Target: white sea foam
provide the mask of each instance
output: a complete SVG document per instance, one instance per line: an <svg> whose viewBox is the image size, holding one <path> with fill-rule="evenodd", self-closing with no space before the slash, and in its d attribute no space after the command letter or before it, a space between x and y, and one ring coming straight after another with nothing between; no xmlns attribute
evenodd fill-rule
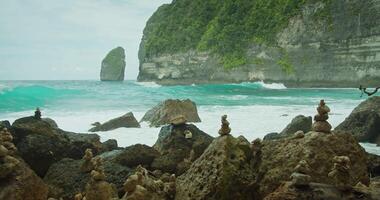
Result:
<svg viewBox="0 0 380 200"><path fill-rule="evenodd" d="M217 97L219 98L217 99L221 99L234 100L241 100L246 99L249 97L246 95L221 95Z"/></svg>
<svg viewBox="0 0 380 200"><path fill-rule="evenodd" d="M213 136L218 136L218 130L220 127L220 116L224 114L228 114L228 119L231 123L232 133L235 136L242 135L251 141L257 138L262 138L268 133L281 131L294 117L301 114L307 116L312 116L316 114L315 107L311 106L281 106L259 105L251 106L200 106L198 109L202 122L195 125L205 132ZM123 111L119 110L99 111L82 112L78 111L72 112L62 112L44 110L44 116L52 118L58 123L59 127L65 130L81 133L88 133L87 129L90 129L93 122L104 122L124 114L130 110ZM101 141L105 141L109 139L117 139L119 146L124 147L138 143L142 144L153 145L157 139L160 128L150 128L147 123L142 123L142 128L122 128L107 132L101 132L97 133L101 136ZM329 105L333 109L334 114L330 116L329 121L334 128L343 121L349 114L356 105L344 105L337 102ZM13 113L6 115L0 115L0 120L10 120L11 122L15 119L32 114L33 110L26 112ZM360 144L369 152L380 155L380 148L372 144ZM146 110L134 111L134 115L139 122Z"/></svg>
<svg viewBox="0 0 380 200"><path fill-rule="evenodd" d="M265 83L262 81L256 83L260 84L263 87L269 89L287 89L284 84L280 83Z"/></svg>
<svg viewBox="0 0 380 200"><path fill-rule="evenodd" d="M4 92L4 91L9 89L9 87L5 85L0 84L0 94Z"/></svg>
<svg viewBox="0 0 380 200"><path fill-rule="evenodd" d="M162 86L154 82L134 82L137 84L141 86L146 87L155 88L160 87Z"/></svg>

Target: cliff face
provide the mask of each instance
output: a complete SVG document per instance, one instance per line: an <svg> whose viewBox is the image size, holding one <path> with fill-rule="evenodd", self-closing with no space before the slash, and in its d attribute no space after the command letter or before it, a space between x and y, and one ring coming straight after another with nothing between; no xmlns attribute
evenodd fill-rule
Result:
<svg viewBox="0 0 380 200"><path fill-rule="evenodd" d="M360 84L368 86L377 86L380 81L380 19L380 0L337 0L333 1L325 0L306 0L298 5L289 4L293 1L269 0L266 6L246 5L253 7L257 6L254 11L267 12L271 17L275 11L281 17L270 20L252 14L252 9L243 14L252 17L236 23L227 20L234 17L236 12L241 13L238 6L245 0L238 1L228 10L222 8L229 7L222 2L211 4L214 0L208 0L208 10L197 14L203 17L202 13L210 13L203 20L193 19L207 29L198 28L199 36L188 31L195 25L184 23L176 25L171 19L186 0L176 0L171 4L162 6L148 21L140 47L140 66L139 81L153 81L163 84L180 84L254 81L262 80L268 82L284 82L287 86L298 87L356 87ZM170 40L165 33L169 28L182 30L177 34L183 34L185 38L174 37L172 42L177 44L171 44ZM287 5L269 13L270 3ZM224 30L232 26L240 29ZM183 11L184 19L190 14ZM219 34L212 33L216 28ZM195 5L189 4L188 10ZM178 45L183 39L183 45ZM227 42L233 40L233 45ZM219 31L218 26L223 27Z"/></svg>
<svg viewBox="0 0 380 200"><path fill-rule="evenodd" d="M103 60L101 65L101 69L100 78L103 81L122 81L124 80L125 66L126 65L125 60L125 52L123 48L121 47L117 47L109 52Z"/></svg>

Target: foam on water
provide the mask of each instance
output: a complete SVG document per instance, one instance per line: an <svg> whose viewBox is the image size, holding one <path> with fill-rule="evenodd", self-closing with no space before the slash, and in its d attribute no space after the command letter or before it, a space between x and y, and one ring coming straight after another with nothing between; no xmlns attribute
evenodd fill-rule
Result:
<svg viewBox="0 0 380 200"><path fill-rule="evenodd" d="M86 133L90 129L93 122L104 122L132 111L138 120L142 118L145 112L161 101L168 98L191 99L197 103L198 109L202 122L196 124L200 129L213 136L218 136L217 132L220 127L220 116L227 113L232 129L232 134L236 136L243 135L250 141L256 138L262 138L268 133L281 131L296 115L312 116L316 114L316 106L321 98L325 99L332 111L329 121L334 127L341 123L358 104L364 100L356 89L287 89L279 84L250 83L215 85L171 86L160 87L153 83L138 83L131 81L127 81L119 83L113 83L94 81L50 81L46 82L24 82L6 83L0 82L1 85L11 86L12 90L0 95L0 120L12 120L33 114L35 107L41 107L44 117L49 117L55 120L62 129L75 132ZM116 139L122 148L137 143L153 145L158 136L160 128L152 128L143 123L141 128L122 128L107 132L99 132L102 141L109 139ZM369 152L380 154L380 148L370 144L362 144Z"/></svg>
<svg viewBox="0 0 380 200"><path fill-rule="evenodd" d="M263 82L264 81L256 82L259 84L264 88L271 89L287 89L285 85L281 83L272 83L268 84Z"/></svg>
<svg viewBox="0 0 380 200"><path fill-rule="evenodd" d="M156 84L158 83L152 82L136 82L136 84L141 85L139 86L154 88L161 87L161 85Z"/></svg>

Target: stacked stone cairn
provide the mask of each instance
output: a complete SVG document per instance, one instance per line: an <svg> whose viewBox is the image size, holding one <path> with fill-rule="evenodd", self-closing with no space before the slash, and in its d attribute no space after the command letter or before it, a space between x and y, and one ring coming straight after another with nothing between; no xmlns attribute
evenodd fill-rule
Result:
<svg viewBox="0 0 380 200"><path fill-rule="evenodd" d="M229 135L231 131L231 128L229 127L230 123L227 120L227 115L223 115L221 118L221 124L222 122L221 128L218 133L219 133L220 137L221 136Z"/></svg>
<svg viewBox="0 0 380 200"><path fill-rule="evenodd" d="M291 178L290 176L291 180L292 186L297 187L307 187L311 181L311 176L309 175L311 171L311 169L309 165L305 160L301 160L298 164L294 169L294 173L292 173Z"/></svg>
<svg viewBox="0 0 380 200"><path fill-rule="evenodd" d="M146 169L140 166L136 167L135 174L128 177L124 184L125 195L123 196L122 200L139 200L162 199L174 199L175 195L176 187L176 178L174 174L170 176L169 181L164 183L161 179L156 180L152 177L151 177Z"/></svg>
<svg viewBox="0 0 380 200"><path fill-rule="evenodd" d="M315 121L312 126L312 130L318 132L326 133L330 133L332 128L332 127L327 120L329 118L328 113L330 112L330 108L325 104L324 100L321 100L319 105L317 108L318 115L315 115L314 120Z"/></svg>
<svg viewBox="0 0 380 200"><path fill-rule="evenodd" d="M96 158L92 158L93 168L91 172L91 178L89 182L87 184L85 188L85 192L75 195L75 200L106 200L117 199L117 194L113 186L106 181L106 176L104 172L103 163L102 159L99 157L94 157Z"/></svg>
<svg viewBox="0 0 380 200"><path fill-rule="evenodd" d="M350 183L350 171L349 173L350 167L350 161L349 157L345 156L335 156L333 159L334 164L332 169L330 173L329 172L328 177L332 178L336 186L341 187L348 187Z"/></svg>
<svg viewBox="0 0 380 200"><path fill-rule="evenodd" d="M19 160L14 157L12 157L16 154L17 149L13 143L12 144L13 138L10 132L5 128L0 131L0 179L6 178L13 173L20 162Z"/></svg>
<svg viewBox="0 0 380 200"><path fill-rule="evenodd" d="M81 166L81 171L84 172L91 172L94 168L94 164L92 158L93 160L93 154L91 149L86 149L85 154L82 159L83 161L82 165Z"/></svg>

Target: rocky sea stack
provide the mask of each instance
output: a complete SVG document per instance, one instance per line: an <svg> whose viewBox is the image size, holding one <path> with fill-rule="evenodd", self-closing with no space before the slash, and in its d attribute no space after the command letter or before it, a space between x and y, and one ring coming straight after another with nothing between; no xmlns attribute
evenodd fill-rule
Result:
<svg viewBox="0 0 380 200"><path fill-rule="evenodd" d="M101 66L101 70L100 77L101 81L122 81L124 80L125 66L126 65L125 60L125 52L123 48L121 47L117 47L109 52L105 58L103 60Z"/></svg>

